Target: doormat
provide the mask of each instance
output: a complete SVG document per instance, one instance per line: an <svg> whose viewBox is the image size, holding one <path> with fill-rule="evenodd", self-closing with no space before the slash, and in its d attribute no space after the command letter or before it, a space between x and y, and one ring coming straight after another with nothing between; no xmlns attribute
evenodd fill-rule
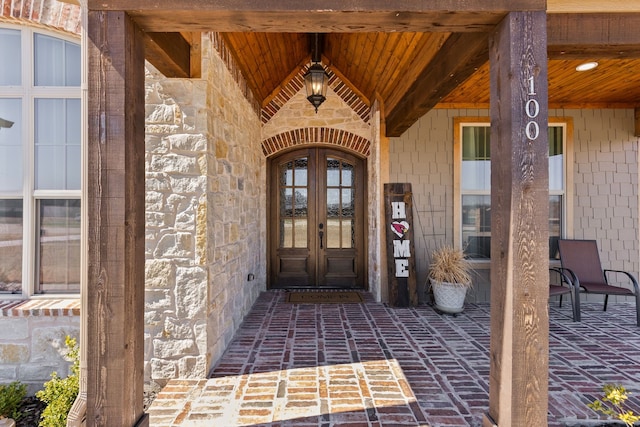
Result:
<svg viewBox="0 0 640 427"><path fill-rule="evenodd" d="M295 291L286 293L286 302L296 304L301 304L305 303L310 304L337 303L360 303L364 301L363 297L359 292L351 291L318 292L312 291L300 291L302 292Z"/></svg>

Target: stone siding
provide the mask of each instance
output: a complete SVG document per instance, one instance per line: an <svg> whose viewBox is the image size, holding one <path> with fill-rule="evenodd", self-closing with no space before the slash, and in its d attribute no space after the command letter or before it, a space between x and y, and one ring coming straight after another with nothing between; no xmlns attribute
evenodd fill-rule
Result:
<svg viewBox="0 0 640 427"><path fill-rule="evenodd" d="M80 317L79 300L59 300L41 299L28 301L0 301L0 327L3 331L0 335L0 383L6 383L18 380L27 385L30 395L42 389L44 382L48 381L52 373L56 372L63 377L69 374L70 362L65 359L67 348L65 344L66 335L79 339Z"/></svg>
<svg viewBox="0 0 640 427"><path fill-rule="evenodd" d="M146 240L145 379L159 381L174 378L203 378L222 353L266 282L264 198L264 159L261 152L259 118L208 38L203 37L203 79L166 79L151 69L147 76L146 113L146 189ZM251 273L256 280L247 281Z"/></svg>
<svg viewBox="0 0 640 427"><path fill-rule="evenodd" d="M289 101L263 126L262 135L263 140L293 129L302 128L328 128L342 130L355 134L367 139L371 139L371 128L369 124L363 121L357 113L334 92L329 88L327 92L327 99L318 109L317 113L306 98L304 86L291 97Z"/></svg>
<svg viewBox="0 0 640 427"><path fill-rule="evenodd" d="M600 247L602 263L608 268L628 270L637 276L640 270L640 259L638 217L638 138L633 136L634 124L634 110L550 110L550 117L572 117L574 130L573 147L573 185L574 195L568 210L574 214L568 221L570 228L567 232L569 237L596 239ZM415 246L421 298L425 298L425 282L428 269L428 253L440 244L453 242L453 196L453 120L457 117L490 117L487 110L458 110L434 109L420 119L399 138L392 138L390 145L390 182L412 182L414 198L414 218L417 214ZM473 301L489 301L488 268L478 268L478 286L468 298ZM600 299L598 295L588 299Z"/></svg>

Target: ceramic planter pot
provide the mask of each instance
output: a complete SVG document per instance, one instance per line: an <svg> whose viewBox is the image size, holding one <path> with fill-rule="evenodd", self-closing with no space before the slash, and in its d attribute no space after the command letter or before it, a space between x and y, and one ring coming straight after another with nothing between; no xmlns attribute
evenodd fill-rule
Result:
<svg viewBox="0 0 640 427"><path fill-rule="evenodd" d="M444 282L431 281L434 296L436 309L446 313L459 313L463 311L464 303L468 287L463 285Z"/></svg>

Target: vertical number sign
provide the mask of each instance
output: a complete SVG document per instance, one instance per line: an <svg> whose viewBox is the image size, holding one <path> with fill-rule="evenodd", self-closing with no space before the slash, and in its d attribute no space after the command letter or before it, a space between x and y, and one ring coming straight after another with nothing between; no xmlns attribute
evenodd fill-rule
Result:
<svg viewBox="0 0 640 427"><path fill-rule="evenodd" d="M535 119L538 117L540 111L540 107L536 98L529 98L525 104L525 113L530 120L527 123L525 127L525 134L530 141L533 141L537 139L540 131L539 126ZM535 81L533 75L527 79L527 84L528 88L527 95L533 97L537 95L535 89Z"/></svg>

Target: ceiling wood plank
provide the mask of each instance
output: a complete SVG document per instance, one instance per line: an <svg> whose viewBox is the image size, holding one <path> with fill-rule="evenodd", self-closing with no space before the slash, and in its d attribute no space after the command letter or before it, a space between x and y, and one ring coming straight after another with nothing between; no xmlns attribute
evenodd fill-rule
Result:
<svg viewBox="0 0 640 427"><path fill-rule="evenodd" d="M267 105L285 88L286 88L290 81L297 77L303 67L310 62L311 58L309 55L299 62L299 63L287 76L277 87L273 89L271 93L265 97L261 104L262 109Z"/></svg>
<svg viewBox="0 0 640 427"><path fill-rule="evenodd" d="M548 53L550 59L625 58L640 58L640 13L602 13L594 14L575 13L571 14L547 14Z"/></svg>
<svg viewBox="0 0 640 427"><path fill-rule="evenodd" d="M365 66L367 70L362 77L363 85L361 89L375 87L375 84L369 84L373 74L371 71L376 58L382 50L383 44L387 37L387 34L375 33L367 33L367 51L362 53ZM372 101L375 97L375 93L370 93L369 96Z"/></svg>
<svg viewBox="0 0 640 427"><path fill-rule="evenodd" d="M145 58L166 77L173 78L186 78L193 77L191 67L191 46L185 38L179 33L143 33L143 38L145 46ZM193 58L198 60L199 63L199 58Z"/></svg>
<svg viewBox="0 0 640 427"><path fill-rule="evenodd" d="M404 33L400 42L392 57L392 61L384 65L381 82L385 82L384 86L377 84L376 91L382 95L383 99L386 99L395 86L399 78L402 79L407 77L404 74L407 70L412 62L419 59L414 56L416 48L423 37L423 33Z"/></svg>
<svg viewBox="0 0 640 427"><path fill-rule="evenodd" d="M411 86L419 77L422 72L428 65L449 36L447 33L434 33L432 34L422 34L418 45L412 55L411 61L403 67L400 71L402 73L384 93L385 105L386 108L393 109L400 101L403 96L409 91Z"/></svg>
<svg viewBox="0 0 640 427"><path fill-rule="evenodd" d="M488 41L486 35L459 33L450 36L433 60L431 66L425 69L400 102L388 113L386 122L387 130L387 136L399 136L417 120L432 108L454 89L472 75L474 71L488 60Z"/></svg>
<svg viewBox="0 0 640 427"><path fill-rule="evenodd" d="M366 92L370 100L376 93L380 93L379 87L385 87L390 83L387 79L389 74L389 69L397 65L394 59L394 55L398 52L400 43L403 37L402 33L393 33L384 35L382 47L378 51L375 60L375 65L371 64L367 73L363 76L366 83L363 88L366 88Z"/></svg>
<svg viewBox="0 0 640 427"><path fill-rule="evenodd" d="M371 106L371 101L365 94L361 92L359 88L350 81L346 76L342 74L340 70L334 66L328 65L331 70L346 86L350 88L352 92L362 100L367 106ZM328 64L329 60L323 56L323 62Z"/></svg>

